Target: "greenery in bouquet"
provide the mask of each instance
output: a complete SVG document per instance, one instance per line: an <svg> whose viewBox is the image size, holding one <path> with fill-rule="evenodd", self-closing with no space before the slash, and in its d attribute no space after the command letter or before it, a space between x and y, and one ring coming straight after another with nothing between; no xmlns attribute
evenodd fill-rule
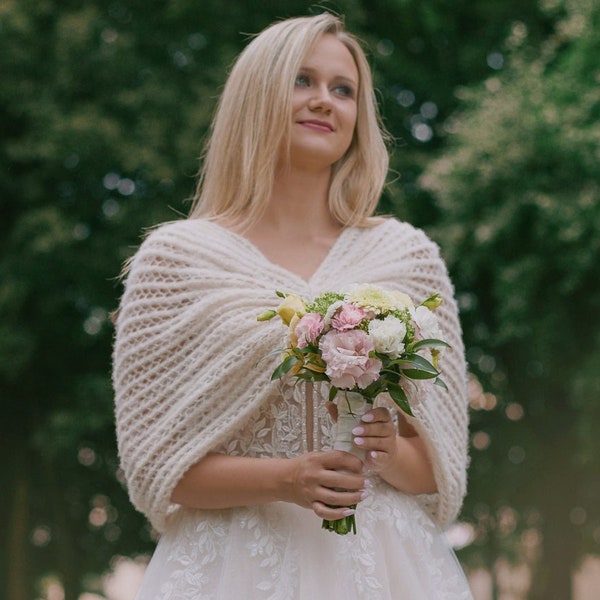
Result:
<svg viewBox="0 0 600 600"><path fill-rule="evenodd" d="M416 306L408 294L397 291L389 291L374 285L357 285L347 292L324 292L309 302L294 294L277 292L281 300L278 308L264 311L257 319L266 321L278 315L288 328L288 345L283 351L283 359L272 374L272 379L278 379L289 373L301 380L316 382L325 380L331 384L330 400L334 399L340 389L357 392L372 403L379 394L387 392L400 409L412 416L412 412L405 388L405 380L433 379L435 384L445 387L438 369L440 353L448 344L442 340L438 320L434 312L443 300L436 292Z"/></svg>

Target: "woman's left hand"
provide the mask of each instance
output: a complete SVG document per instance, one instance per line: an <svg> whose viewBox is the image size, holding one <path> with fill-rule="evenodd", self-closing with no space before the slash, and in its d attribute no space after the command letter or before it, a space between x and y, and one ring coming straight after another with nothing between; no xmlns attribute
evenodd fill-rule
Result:
<svg viewBox="0 0 600 600"><path fill-rule="evenodd" d="M400 429L393 420L389 410L384 407L378 407L367 412L362 418L360 423L352 430L355 445L365 450L365 464L366 468L377 473L382 479L400 491L411 494L434 493L437 489L437 485L427 449L422 439L410 424L404 424L400 415Z"/></svg>
<svg viewBox="0 0 600 600"><path fill-rule="evenodd" d="M360 423L351 431L354 437L354 443L357 447L365 450L366 457L365 462L368 469L375 471L383 471L389 466L397 464L398 454L398 448L397 439L398 429L393 421L389 410L384 407L378 407L367 412L362 418Z"/></svg>

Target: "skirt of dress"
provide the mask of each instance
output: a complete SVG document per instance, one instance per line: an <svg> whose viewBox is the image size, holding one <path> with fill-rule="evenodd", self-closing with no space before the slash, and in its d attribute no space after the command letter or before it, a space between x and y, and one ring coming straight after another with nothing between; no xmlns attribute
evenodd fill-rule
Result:
<svg viewBox="0 0 600 600"><path fill-rule="evenodd" d="M281 502L260 506L218 511L181 510L174 515L168 529L161 538L144 578L137 600L473 600L468 584L459 564L443 535L413 498L402 494L385 485L376 485L370 496L359 505L356 515L358 533L343 536L321 529L321 521L310 511L291 504Z"/></svg>

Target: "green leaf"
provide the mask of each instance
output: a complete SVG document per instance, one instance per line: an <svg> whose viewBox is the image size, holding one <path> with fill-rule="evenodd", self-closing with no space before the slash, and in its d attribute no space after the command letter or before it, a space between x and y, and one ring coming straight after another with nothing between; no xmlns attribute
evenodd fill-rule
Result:
<svg viewBox="0 0 600 600"><path fill-rule="evenodd" d="M443 340L432 338L430 339L425 339L418 342L411 346L411 350L415 352L423 348L428 347L434 348L435 347L446 348L450 348L450 345L443 341Z"/></svg>
<svg viewBox="0 0 600 600"><path fill-rule="evenodd" d="M400 409L408 415L413 416L413 414L405 392L399 384L388 382L387 388L389 393L391 397Z"/></svg>
<svg viewBox="0 0 600 600"><path fill-rule="evenodd" d="M286 374L299 362L297 357L293 355L290 355L283 360L274 371L271 377L271 381L282 378Z"/></svg>
<svg viewBox="0 0 600 600"><path fill-rule="evenodd" d="M333 402L339 390L335 386L331 386L329 393L328 400L331 402Z"/></svg>
<svg viewBox="0 0 600 600"><path fill-rule="evenodd" d="M444 381L438 377L438 378L435 379L433 383L438 386L441 387L447 391L448 391L448 388Z"/></svg>
<svg viewBox="0 0 600 600"><path fill-rule="evenodd" d="M431 372L418 369L404 369L402 372L405 377L412 379L423 380L436 378L439 374L438 372L432 373Z"/></svg>
<svg viewBox="0 0 600 600"><path fill-rule="evenodd" d="M286 350L282 349L275 349L259 359L257 363L257 365L274 355L283 353Z"/></svg>
<svg viewBox="0 0 600 600"><path fill-rule="evenodd" d="M391 361L389 366L398 365L401 370L413 369L429 373L433 376L439 375L439 371L432 365L432 363L423 357L417 354L409 354L403 359L398 359Z"/></svg>
<svg viewBox="0 0 600 600"><path fill-rule="evenodd" d="M378 395L383 392L386 388L386 382L380 378L372 383L368 386L359 392L363 395L363 396L370 399L374 399Z"/></svg>
<svg viewBox="0 0 600 600"><path fill-rule="evenodd" d="M295 375L296 377L304 381L314 382L321 381L328 381L327 377L324 373L316 372L308 369L304 369Z"/></svg>

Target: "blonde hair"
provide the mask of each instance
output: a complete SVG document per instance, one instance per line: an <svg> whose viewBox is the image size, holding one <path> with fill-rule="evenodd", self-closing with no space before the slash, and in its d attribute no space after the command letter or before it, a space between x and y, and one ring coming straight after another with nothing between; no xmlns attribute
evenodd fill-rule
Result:
<svg viewBox="0 0 600 600"><path fill-rule="evenodd" d="M189 218L223 219L248 226L256 222L263 213L270 198L278 160L282 148L289 147L294 82L303 60L317 40L324 34L332 34L348 48L356 64L359 76L359 87L357 97L357 119L353 140L345 155L333 165L329 193L329 208L332 215L342 226L367 225L376 208L387 175L389 158L385 143L386 134L379 117L369 64L357 39L346 31L340 19L327 12L317 16L288 19L274 24L255 37L240 55L233 67L223 90L205 149L203 163Z"/></svg>

